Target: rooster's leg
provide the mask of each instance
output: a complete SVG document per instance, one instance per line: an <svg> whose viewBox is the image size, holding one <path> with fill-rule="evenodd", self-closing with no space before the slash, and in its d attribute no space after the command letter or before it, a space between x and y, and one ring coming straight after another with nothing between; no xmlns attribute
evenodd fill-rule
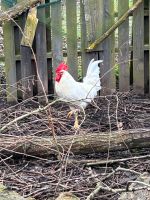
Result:
<svg viewBox="0 0 150 200"><path fill-rule="evenodd" d="M78 112L73 113L75 114L75 120L74 125L74 129L79 129L78 116Z"/></svg>

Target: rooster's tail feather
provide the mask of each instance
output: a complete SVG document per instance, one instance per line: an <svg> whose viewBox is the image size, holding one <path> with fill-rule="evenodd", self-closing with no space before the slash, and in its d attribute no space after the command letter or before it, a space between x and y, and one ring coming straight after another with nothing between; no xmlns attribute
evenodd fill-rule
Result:
<svg viewBox="0 0 150 200"><path fill-rule="evenodd" d="M95 86L97 91L99 91L101 88L100 78L99 76L100 72L100 68L99 68L98 64L103 62L103 60L100 60L94 61L94 59L92 59L89 64L88 67L86 75L83 80L84 83L91 84L94 88Z"/></svg>

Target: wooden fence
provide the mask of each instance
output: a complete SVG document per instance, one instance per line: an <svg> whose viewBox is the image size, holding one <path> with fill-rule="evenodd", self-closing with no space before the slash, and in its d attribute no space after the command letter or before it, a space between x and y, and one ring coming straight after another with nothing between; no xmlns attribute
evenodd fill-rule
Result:
<svg viewBox="0 0 150 200"><path fill-rule="evenodd" d="M127 92L133 89L135 93L139 94L150 93L149 79L150 75L149 64L149 15L150 11L149 6L149 0L141 1L137 0L133 0L133 4L139 2L139 4L132 14L120 23L119 27L108 36L104 33L108 31L120 18L124 13L128 13L129 7L132 7L131 0L129 6L129 0L79 0L81 1L69 0L62 1L57 0L53 1L49 4L49 0L46 0L44 5L37 8L38 12L37 15L39 20L33 45L33 49L36 56L36 63L34 58L33 53L29 47L21 46L20 43L22 36L22 32L19 28L24 28L27 13L24 13L13 21L6 22L3 27L4 31L5 59L7 83L8 101L13 101L19 98L25 99L37 95L43 95L43 89L38 78L39 76L47 94L54 94L53 85L53 78L55 75L55 70L58 64L67 57L67 62L70 67L70 72L77 80L79 76L84 76L89 62L91 58L99 59L103 59L105 63L101 67L101 80L103 88L101 92L102 95L111 94L117 89L121 92ZM95 48L87 49L92 43L103 36L104 38Z"/></svg>

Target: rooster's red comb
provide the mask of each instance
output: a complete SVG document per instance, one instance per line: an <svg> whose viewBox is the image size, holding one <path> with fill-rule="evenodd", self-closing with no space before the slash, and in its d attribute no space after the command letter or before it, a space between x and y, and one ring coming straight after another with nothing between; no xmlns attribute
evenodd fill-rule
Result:
<svg viewBox="0 0 150 200"><path fill-rule="evenodd" d="M56 73L62 70L66 70L66 72L69 68L67 64L66 66L66 64L62 62L63 63L60 63L56 69Z"/></svg>

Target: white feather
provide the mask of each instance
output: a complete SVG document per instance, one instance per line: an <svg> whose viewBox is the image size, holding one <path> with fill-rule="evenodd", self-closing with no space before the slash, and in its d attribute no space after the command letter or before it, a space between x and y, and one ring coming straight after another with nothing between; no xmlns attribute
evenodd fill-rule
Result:
<svg viewBox="0 0 150 200"><path fill-rule="evenodd" d="M75 81L73 77L71 76L69 72L65 71L64 72L61 79L60 78L60 82L55 82L55 89L58 96L62 98L66 101L72 103L70 104L75 105L79 107L84 108L92 101L97 94L97 90L98 92L101 88L100 84L99 75L100 72L98 64L104 61L100 60L94 61L94 59L92 59L89 64L86 75L83 80L83 82L79 82Z"/></svg>

